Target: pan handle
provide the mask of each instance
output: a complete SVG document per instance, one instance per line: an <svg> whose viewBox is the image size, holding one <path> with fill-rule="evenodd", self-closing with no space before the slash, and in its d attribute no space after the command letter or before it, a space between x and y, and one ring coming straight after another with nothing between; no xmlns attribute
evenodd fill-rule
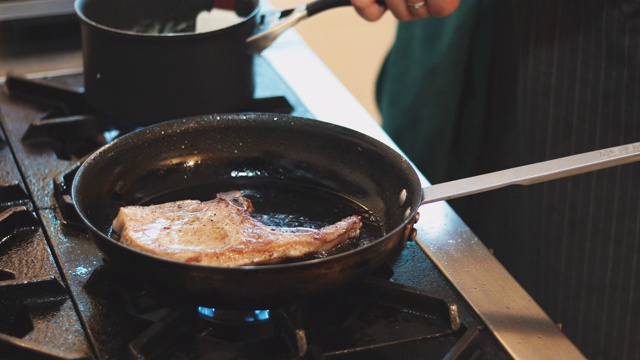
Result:
<svg viewBox="0 0 640 360"><path fill-rule="evenodd" d="M307 4L306 3L306 7L307 16L312 16L320 12L334 8L338 7L349 6L351 5L351 0L316 0ZM385 5L385 0L375 0L380 5Z"/></svg>
<svg viewBox="0 0 640 360"><path fill-rule="evenodd" d="M307 16L312 16L320 12L334 8L339 7L346 6L350 5L350 0L317 0L306 4Z"/></svg>
<svg viewBox="0 0 640 360"><path fill-rule="evenodd" d="M513 185L529 185L616 166L633 162L640 161L640 142L639 142L556 159L513 168L429 186L422 189L422 196L421 205L439 201L452 199Z"/></svg>
<svg viewBox="0 0 640 360"><path fill-rule="evenodd" d="M302 5L295 8L265 12L259 18L256 32L246 39L247 50L249 54L258 54L268 47L286 30L293 27L301 21L309 17L329 9L351 5L350 0L316 0L306 4ZM376 0L377 3L384 6L386 0Z"/></svg>

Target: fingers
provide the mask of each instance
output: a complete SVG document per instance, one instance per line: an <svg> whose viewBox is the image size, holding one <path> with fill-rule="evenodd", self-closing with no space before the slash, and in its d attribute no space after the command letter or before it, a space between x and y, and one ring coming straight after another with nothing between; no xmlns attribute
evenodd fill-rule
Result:
<svg viewBox="0 0 640 360"><path fill-rule="evenodd" d="M430 8L427 5L427 0L405 0L409 13L416 18L426 18L431 16Z"/></svg>
<svg viewBox="0 0 640 360"><path fill-rule="evenodd" d="M456 10L459 5L460 0L429 0L428 5L429 11L432 16L440 18L448 16L452 14Z"/></svg>
<svg viewBox="0 0 640 360"><path fill-rule="evenodd" d="M351 0L352 4L360 16L367 20L372 21L378 20L387 8L399 21L408 21L425 18L432 16L437 17L445 17L450 15L456 10L459 5L460 0L385 0L386 8L377 4L374 0Z"/></svg>
<svg viewBox="0 0 640 360"><path fill-rule="evenodd" d="M426 18L430 16L429 9L425 0L385 0L388 9L398 20L403 21L409 21L418 19L422 18Z"/></svg>
<svg viewBox="0 0 640 360"><path fill-rule="evenodd" d="M373 0L351 0L353 6L358 14L363 18L369 21L375 21L381 18L386 10L384 6L380 5Z"/></svg>

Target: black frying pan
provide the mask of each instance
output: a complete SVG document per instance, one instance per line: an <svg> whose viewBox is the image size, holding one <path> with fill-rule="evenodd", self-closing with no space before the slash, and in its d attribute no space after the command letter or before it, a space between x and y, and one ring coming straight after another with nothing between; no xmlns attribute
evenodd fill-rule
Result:
<svg viewBox="0 0 640 360"><path fill-rule="evenodd" d="M418 175L405 158L383 143L356 131L319 121L274 114L226 114L196 117L153 125L121 137L92 154L78 170L72 188L72 196L76 208L98 246L116 270L153 287L179 295L201 305L250 308L261 308L346 284L371 272L408 238L420 204L455 197L513 184L528 184L633 161L640 160L640 144L574 156L449 183L422 188ZM364 239L338 253L323 257L282 264L227 268L185 263L165 259L124 246L111 236L111 224L121 206L137 204L149 204L188 198L212 199L218 191L241 190L253 201L257 213L293 214L295 219L301 218L328 224L353 213L361 213L365 219Z"/></svg>
<svg viewBox="0 0 640 360"><path fill-rule="evenodd" d="M91 155L78 170L71 190L74 203L97 245L115 268L152 286L182 294L202 305L256 307L302 296L345 284L371 272L387 259L392 250L407 237L421 197L420 182L411 165L400 155L381 143L360 133L322 122L272 114L230 114L197 117L150 126L119 138ZM325 223L335 222L352 213L364 214L369 243L333 256L286 264L227 268L197 265L168 260L132 249L110 237L111 224L121 206L154 203L187 198L212 199L218 191L241 190L253 201L257 213L289 213Z"/></svg>

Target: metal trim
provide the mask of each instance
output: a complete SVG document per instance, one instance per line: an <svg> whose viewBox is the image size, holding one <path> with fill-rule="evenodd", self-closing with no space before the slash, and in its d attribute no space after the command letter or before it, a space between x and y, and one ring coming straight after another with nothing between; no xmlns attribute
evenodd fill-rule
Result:
<svg viewBox="0 0 640 360"><path fill-rule="evenodd" d="M10 1L0 2L0 21L27 19L50 16L67 15L75 13L73 8L74 0L18 0L16 1Z"/></svg>

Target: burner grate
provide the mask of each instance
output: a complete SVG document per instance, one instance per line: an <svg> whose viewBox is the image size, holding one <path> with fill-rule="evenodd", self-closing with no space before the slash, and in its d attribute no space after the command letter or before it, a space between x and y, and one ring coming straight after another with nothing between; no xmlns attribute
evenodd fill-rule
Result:
<svg viewBox="0 0 640 360"><path fill-rule="evenodd" d="M12 97L43 104L52 107L48 116L53 118L55 117L81 114L85 113L84 88L69 83L48 81L41 79L31 79L11 72L6 76L4 90Z"/></svg>
<svg viewBox="0 0 640 360"><path fill-rule="evenodd" d="M140 324L137 332L129 332L126 348L120 348L131 358L160 358L165 357L206 358L205 354L216 353L218 358L283 358L325 358L364 357L382 352L393 354L404 350L437 352L444 356L448 353L463 353L462 347L473 346L471 341L460 342L470 330L479 327L472 321L462 322L456 304L383 278L370 277L352 286L305 300L295 305L267 310L245 311L204 308L180 302L165 294L152 293L143 286L124 278L105 264L93 271L84 288L92 295L106 298L110 304L119 304L133 320L126 322Z"/></svg>
<svg viewBox="0 0 640 360"><path fill-rule="evenodd" d="M15 206L0 212L0 310L0 352L3 358L51 358L55 359L86 358L90 352L76 313L66 288L62 283L36 216L27 206ZM56 335L60 330L66 335L61 337Z"/></svg>

